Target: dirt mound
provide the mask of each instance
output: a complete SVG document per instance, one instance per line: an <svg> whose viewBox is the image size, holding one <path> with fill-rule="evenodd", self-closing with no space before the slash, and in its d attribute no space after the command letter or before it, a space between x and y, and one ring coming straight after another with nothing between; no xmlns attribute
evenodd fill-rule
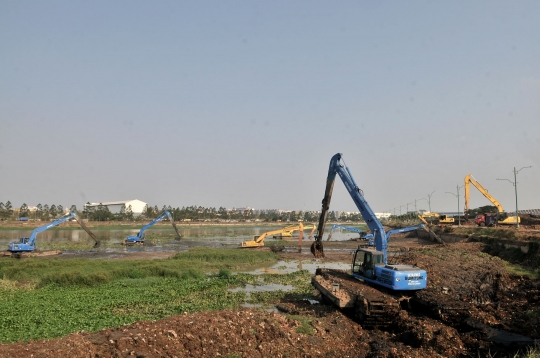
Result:
<svg viewBox="0 0 540 358"><path fill-rule="evenodd" d="M519 214L520 220L520 225L524 225L528 226L532 228L536 228L540 229L540 215L532 214Z"/></svg>
<svg viewBox="0 0 540 358"><path fill-rule="evenodd" d="M511 275L506 271L504 261L496 257L484 253L485 245L481 243L458 243L427 251L412 251L400 256L399 260L403 263L414 264L426 270L428 274L428 288L417 293L417 298L431 310L431 315L450 325L462 324L464 319L471 318L475 321L490 327L501 329L535 338L540 337L538 312L540 312L540 297L539 293L540 281L533 281L525 277Z"/></svg>
<svg viewBox="0 0 540 358"><path fill-rule="evenodd" d="M116 329L108 329L93 333L80 332L55 340L0 345L0 356L16 358L29 356L46 358L69 357L219 357L370 357L374 358L429 357L460 357L463 345L455 331L436 322L408 320L402 326L405 331L398 335L389 332L363 330L361 326L340 312L326 306L296 302L284 304L293 312L302 314L303 319L256 309L246 309L235 311L206 312L177 316L154 322L143 321ZM308 330L301 330L306 326L299 320L308 320Z"/></svg>

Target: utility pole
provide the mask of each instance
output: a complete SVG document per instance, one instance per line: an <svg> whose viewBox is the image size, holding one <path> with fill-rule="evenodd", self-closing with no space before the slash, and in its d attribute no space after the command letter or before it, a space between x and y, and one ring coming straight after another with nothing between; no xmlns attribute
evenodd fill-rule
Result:
<svg viewBox="0 0 540 358"><path fill-rule="evenodd" d="M458 205L458 226L462 226L460 224L460 213L459 194L459 189L462 188L463 188L463 186L459 187L458 185L457 187L457 195L453 193L449 192L447 192L445 193L451 194L457 197Z"/></svg>
<svg viewBox="0 0 540 358"><path fill-rule="evenodd" d="M435 191L435 190L430 194L428 194L428 202L429 210L431 213L431 205L430 200L432 195Z"/></svg>
<svg viewBox="0 0 540 358"><path fill-rule="evenodd" d="M516 228L519 229L519 223L518 208L518 204L517 185L517 175L519 172L520 171L526 168L532 168L532 166L526 166L528 167L524 167L516 171L516 167L515 166L513 170L514 176L514 182L513 182L508 179L501 179L497 178L497 180L506 180L513 184L513 185L515 188L515 193L516 209L515 214L516 212Z"/></svg>

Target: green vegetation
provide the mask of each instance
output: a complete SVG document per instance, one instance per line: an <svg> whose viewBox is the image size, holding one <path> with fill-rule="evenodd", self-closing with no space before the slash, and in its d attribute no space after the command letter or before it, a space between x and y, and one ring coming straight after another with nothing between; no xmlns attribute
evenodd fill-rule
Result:
<svg viewBox="0 0 540 358"><path fill-rule="evenodd" d="M513 275L520 276L528 277L528 278L533 280L540 279L540 270L536 269L532 269L522 266L516 265L506 262L505 263L505 267L508 272Z"/></svg>
<svg viewBox="0 0 540 358"><path fill-rule="evenodd" d="M314 334L312 319L306 317L294 315L287 315L288 318L299 322L300 326L296 328L296 332L301 334L312 335Z"/></svg>
<svg viewBox="0 0 540 358"><path fill-rule="evenodd" d="M94 331L109 327L117 327L140 320L154 320L185 312L205 311L237 308L246 301L264 305L289 295L308 297L311 290L309 282L310 274L304 271L283 275L267 275L231 274L233 270L254 264L277 262L276 254L263 251L232 249L205 249L199 248L185 253L180 253L169 259L144 261L140 260L123 261L78 259L48 259L0 260L0 320L0 342L60 337L79 330ZM251 293L249 300L245 292L230 292L230 288L241 286L249 283L256 285L274 283L293 285L295 290L287 292L279 291L262 294Z"/></svg>
<svg viewBox="0 0 540 358"><path fill-rule="evenodd" d="M493 228L477 227L453 227L453 232L457 234L462 234L467 235L471 234L476 235L502 239L515 239L517 236L516 231L510 228L499 228L491 227Z"/></svg>
<svg viewBox="0 0 540 358"><path fill-rule="evenodd" d="M0 260L0 276L5 280L34 283L37 287L43 287L49 284L56 284L62 286L93 286L127 278L170 277L174 278L201 277L207 272L218 271L222 269L235 269L259 263L270 263L277 262L277 257L274 253L252 250L228 249L213 249L195 248L188 252L175 254L171 259L159 260L120 260L63 259L59 258L43 259L30 258L21 260Z"/></svg>

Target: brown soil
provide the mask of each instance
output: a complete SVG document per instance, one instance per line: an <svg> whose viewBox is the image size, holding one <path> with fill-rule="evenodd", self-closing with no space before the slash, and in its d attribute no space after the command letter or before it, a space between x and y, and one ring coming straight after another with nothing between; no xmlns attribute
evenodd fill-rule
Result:
<svg viewBox="0 0 540 358"><path fill-rule="evenodd" d="M522 337L507 334L518 334L536 339L540 339L540 281L512 275L505 270L503 261L486 253L489 248L479 242L463 242L444 246L402 237L392 241L392 248L402 253L392 259L402 263L415 264L428 272L428 288L417 293L419 308L398 312L393 325L386 330L366 329L356 321L353 314L324 304L311 304L307 301L288 299L276 304L281 313L270 312L260 309L244 309L186 314L152 322L144 321L118 328L107 329L97 332L79 332L57 339L24 343L0 344L0 357L204 357L398 357L446 357L513 356L520 347L504 344L511 342L517 343ZM346 250L341 251L327 250L323 261L352 261L350 252L358 243L352 242L325 244L326 248L343 246ZM304 253L281 253L283 259L314 259ZM301 316L311 322L306 335L297 316ZM526 314L534 310L537 314Z"/></svg>

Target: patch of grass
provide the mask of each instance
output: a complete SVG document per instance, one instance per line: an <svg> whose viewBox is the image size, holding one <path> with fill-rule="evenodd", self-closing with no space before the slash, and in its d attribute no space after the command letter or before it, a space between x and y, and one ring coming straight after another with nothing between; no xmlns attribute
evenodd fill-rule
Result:
<svg viewBox="0 0 540 358"><path fill-rule="evenodd" d="M532 309L534 310L529 310L525 313L527 317L531 319L536 318L540 318L540 309Z"/></svg>
<svg viewBox="0 0 540 358"><path fill-rule="evenodd" d="M73 285L82 286L95 286L123 279L129 279L153 277L194 278L202 278L207 272L236 269L257 263L270 263L277 262L278 257L272 252L236 249L216 249L196 248L184 253L179 253L169 259L153 260L110 260L66 259L54 258L48 259L30 258L19 260L0 260L0 276L5 280L20 282L31 282L40 287L52 284L64 287Z"/></svg>
<svg viewBox="0 0 540 358"><path fill-rule="evenodd" d="M528 278L533 280L540 279L540 270L536 269L530 269L525 267L512 264L511 263L505 262L505 267L508 272L513 275L520 276L528 277Z"/></svg>
<svg viewBox="0 0 540 358"><path fill-rule="evenodd" d="M287 315L287 318L300 322L300 326L296 328L296 332L301 334L312 335L314 334L313 325L313 320L309 318L301 316L291 315Z"/></svg>

